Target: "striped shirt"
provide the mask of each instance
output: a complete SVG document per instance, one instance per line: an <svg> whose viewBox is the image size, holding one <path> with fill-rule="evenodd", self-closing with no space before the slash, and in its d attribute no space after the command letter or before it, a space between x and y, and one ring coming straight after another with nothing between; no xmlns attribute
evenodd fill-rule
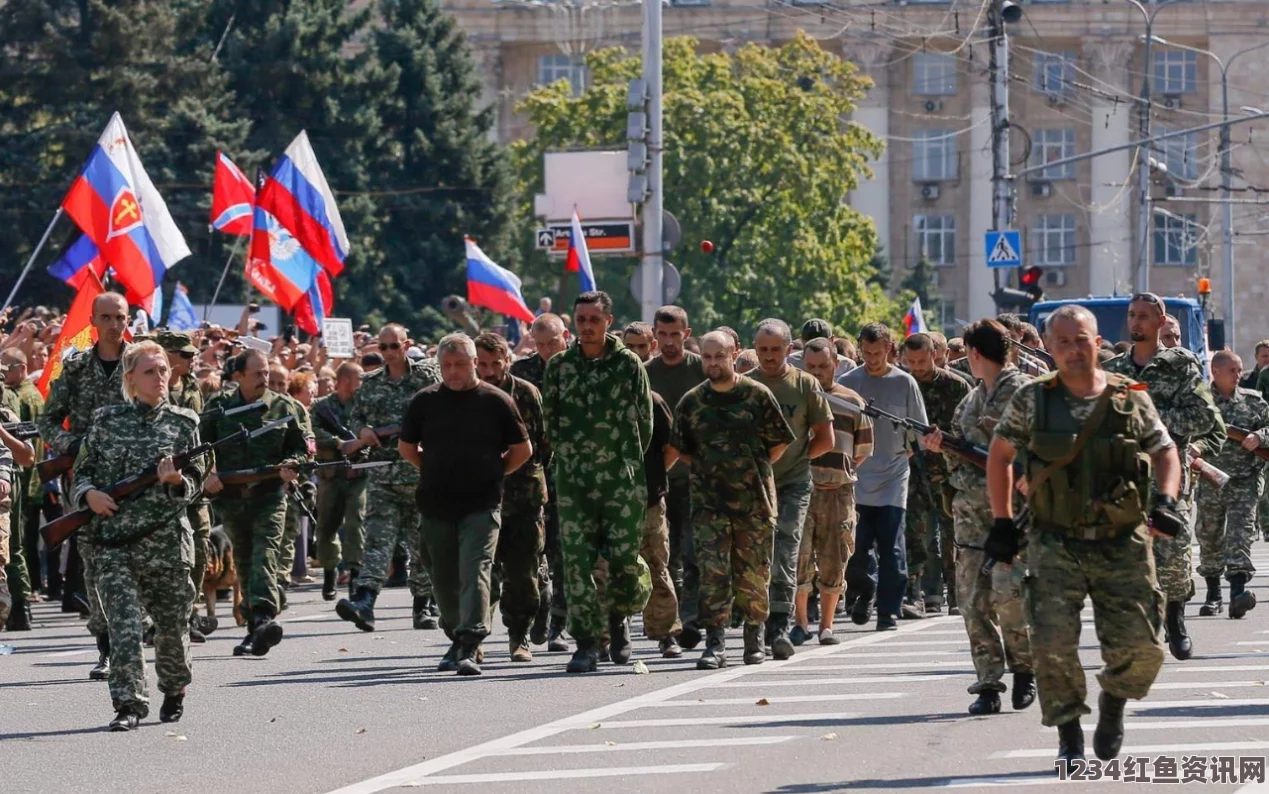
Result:
<svg viewBox="0 0 1269 794"><path fill-rule="evenodd" d="M873 424L871 418L862 413L853 413L829 404L832 410L835 439L834 449L811 461L811 473L814 486L821 489L835 489L845 485L854 483L857 479L854 462L854 458L871 456L873 449ZM828 393L857 403L862 410L865 402L855 391L835 383Z"/></svg>

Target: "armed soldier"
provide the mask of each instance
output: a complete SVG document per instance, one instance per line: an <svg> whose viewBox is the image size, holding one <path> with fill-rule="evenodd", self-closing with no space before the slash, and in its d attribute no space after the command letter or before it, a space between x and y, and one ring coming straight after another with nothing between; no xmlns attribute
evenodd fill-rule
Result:
<svg viewBox="0 0 1269 794"><path fill-rule="evenodd" d="M905 618L922 617L926 611L940 611L944 602L943 587L947 583L949 608L956 607L953 533L954 523L949 511L952 493L943 456L934 452L915 450L911 462L912 468L905 521L905 544L908 567L908 590L903 609ZM937 348L930 334L917 333L906 337L900 346L903 362L920 389L929 424L942 428L950 428L957 408L970 391L968 383L935 363Z"/></svg>
<svg viewBox="0 0 1269 794"><path fill-rule="evenodd" d="M1082 606L1090 595L1104 666L1098 678L1102 688L1094 746L1098 759L1113 760L1122 745L1125 700L1145 698L1164 660L1158 632L1163 613L1147 519L1152 467L1157 491L1150 516L1154 531L1177 537L1186 527L1175 511L1182 472L1176 448L1142 384L1102 370L1096 361L1100 340L1094 315L1079 305L1064 305L1048 318L1046 344L1058 370L1018 389L995 427L986 472L994 522L984 546L987 556L1001 564L1012 564L1020 545L1014 514L1014 459L1022 452L1033 524L1028 533L1028 601L1031 606L1031 638L1044 725L1059 728L1059 759L1069 767L1084 756L1084 737L1079 718L1089 712L1079 646Z"/></svg>
<svg viewBox="0 0 1269 794"><path fill-rule="evenodd" d="M351 583L357 579L363 559L367 482L364 472L353 470L342 472L333 470L319 472L317 499L317 558L323 569L322 597L329 602L336 597L337 567L342 558L350 582L349 595L354 595ZM316 444L316 458L320 461L332 461L357 454L365 446L350 430L353 403L362 381L362 367L349 360L338 367L332 392L314 402L311 413Z"/></svg>
<svg viewBox="0 0 1269 794"><path fill-rule="evenodd" d="M4 628L9 631L29 631L31 627L31 606L35 592L41 589L40 570L39 528L44 489L32 466L25 466L15 473L14 487L15 516L20 515L21 524L11 527L11 547L21 550L26 565L30 586L28 595L23 598L15 591L13 607ZM27 357L18 348L11 348L0 353L0 364L3 368L6 392L13 394L18 402L18 420L35 424L44 412L45 400L28 376ZM41 438L30 439L34 458L37 462L43 459L45 446Z"/></svg>
<svg viewBox="0 0 1269 794"><path fill-rule="evenodd" d="M1199 575L1204 577L1208 591L1200 616L1218 615L1222 609L1221 576L1230 583L1230 618L1239 619L1256 605L1255 595L1245 586L1256 572L1249 553L1256 534L1257 501L1264 486L1265 460L1254 452L1269 445L1269 406L1257 391L1238 387L1242 366L1242 360L1230 350L1216 352L1211 361L1212 384L1216 404L1231 435L1245 433L1240 443L1226 443L1212 464L1231 478L1220 490L1205 482L1199 486L1197 534L1200 546Z"/></svg>
<svg viewBox="0 0 1269 794"><path fill-rule="evenodd" d="M1007 665L1013 676L1012 706L1016 710L1025 709L1035 701L1036 691L1033 657L1022 596L1022 584L1026 568L1021 549L1012 565L997 565L985 571L986 553L983 546L993 524L992 508L987 496L986 471L949 454L950 482L955 492L952 504L957 554L955 576L948 584L958 591L957 601L966 626L977 679L967 690L978 698L969 706L969 714L982 715L1000 712L1000 693L1008 689L1001 680ZM992 433L1014 394L1031 380L1010 363L1006 328L994 320L983 320L966 327L964 334L967 357L977 384L957 408L949 429L970 443L986 448L991 442ZM943 435L940 431L925 437L928 449L942 450Z"/></svg>
<svg viewBox="0 0 1269 794"><path fill-rule="evenodd" d="M1 576L7 576L11 603L0 603L0 626L8 630L31 630L31 601L36 600L34 580L38 580L39 568L38 550L28 554L24 540L27 512L31 509L26 496L34 475L33 464L37 459L37 449L42 449L38 436L30 441L22 439L0 426L0 441L13 459L10 489L0 500L0 505L6 505L9 519L7 549L8 561ZM4 422L31 422L42 409L42 398L35 406L24 400L10 384L9 368L13 367L24 377L26 359L20 350L12 349L0 354L0 364L5 370L5 382L2 389L0 416ZM38 391L30 390L39 398Z"/></svg>
<svg viewBox="0 0 1269 794"><path fill-rule="evenodd" d="M228 416L215 412L201 419L201 435L205 441L216 442L242 428L254 430L281 419L291 420L248 445L229 447L218 452L204 488L208 494L219 497L217 504L222 524L233 545L234 561L243 592L242 612L248 623L247 637L233 650L234 656L262 656L281 641L283 629L275 620L281 608L278 581L279 557L285 527L286 499L283 486L297 480L297 471L284 467L278 480L236 485L223 485L217 472L307 462L313 440L304 416L297 411L294 401L267 389L267 359L260 351L248 350L233 359L230 368L238 389L213 397L207 408L229 410L260 401L266 405L264 410Z"/></svg>
<svg viewBox="0 0 1269 794"><path fill-rule="evenodd" d="M340 617L351 622L364 631L373 631L375 623L373 607L387 576L394 549L400 542L406 546L410 569L409 585L413 598L412 613L414 629L436 629L439 612L433 598L428 568L419 534L420 516L414 493L418 477L414 468L400 456L394 436L383 429L400 423L411 398L418 391L440 382L439 367L434 359L411 361L407 356L407 335L404 327L388 323L379 332L378 347L386 366L365 376L354 400L351 429L367 447L371 461L392 461L394 465L376 470L371 474L367 492L366 536L363 565L356 580L351 584L355 597L338 601L336 610Z"/></svg>
<svg viewBox="0 0 1269 794"><path fill-rule="evenodd" d="M1225 435L1224 423L1214 403L1210 389L1203 379L1202 366L1195 355L1184 348L1164 348L1158 341L1165 317L1163 301L1151 292L1133 295L1128 308L1128 324L1133 346L1103 364L1106 371L1130 377L1147 387L1152 401L1182 456L1192 446L1205 457L1214 457L1220 451ZM1156 538L1153 543L1159 583L1167 602L1165 629L1170 652L1179 660L1189 659L1193 649L1184 621L1185 605L1194 594L1191 538L1194 510L1195 479L1187 466L1182 466L1179 508L1187 526L1176 538Z"/></svg>
<svg viewBox="0 0 1269 794"><path fill-rule="evenodd" d="M75 456L82 440L91 428L94 414L98 408L119 403L123 399L120 363L127 349L123 336L128 324L127 303L121 294L110 292L101 295L93 302L91 323L99 339L89 350L73 354L61 362L61 374L52 381L45 412L37 421L43 441L59 456ZM81 560L85 591L89 606L88 630L96 639L99 654L98 663L88 674L91 680L106 680L109 674L110 641L98 591L92 543L86 537L76 536L72 539L72 554L78 553Z"/></svg>

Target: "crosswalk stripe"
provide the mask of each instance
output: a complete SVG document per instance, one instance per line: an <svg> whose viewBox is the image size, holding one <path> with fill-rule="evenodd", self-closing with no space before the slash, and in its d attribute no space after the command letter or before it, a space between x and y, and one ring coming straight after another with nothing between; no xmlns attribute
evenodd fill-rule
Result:
<svg viewBox="0 0 1269 794"><path fill-rule="evenodd" d="M1151 686L1151 690L1177 690L1182 689L1205 688L1217 689L1226 688L1265 687L1267 682L1263 681L1215 681L1193 682L1174 682L1156 683Z"/></svg>
<svg viewBox="0 0 1269 794"><path fill-rule="evenodd" d="M842 701L889 700L907 697L907 693L897 692L824 694L801 696L776 696L764 698L769 704L804 703L812 703ZM671 700L647 704L641 708L675 708L725 706L757 706L757 700L753 697L739 698L700 699L692 700Z"/></svg>
<svg viewBox="0 0 1269 794"><path fill-rule="evenodd" d="M409 781L405 785L416 786L504 783L518 783L522 781L556 780L630 776L635 778L651 774L679 774L712 772L724 767L725 763L702 763L653 766L611 767L599 768L507 772L501 773L465 774L426 776Z"/></svg>
<svg viewBox="0 0 1269 794"><path fill-rule="evenodd" d="M1269 670L1269 665L1237 665L1219 666L1221 665L1191 667L1186 665L1175 665L1171 669L1180 672L1192 673L1193 672L1239 672L1265 670Z"/></svg>
<svg viewBox="0 0 1269 794"><path fill-rule="evenodd" d="M779 744L798 738L791 735L780 736L738 737L723 737L711 739L681 739L669 741L623 742L616 743L572 745L564 745L512 748L500 754L501 757L513 756L531 756L617 752L633 752L653 750L664 750L743 746L762 746Z"/></svg>
<svg viewBox="0 0 1269 794"><path fill-rule="evenodd" d="M1138 701L1128 701L1127 709L1132 711L1159 709L1226 707L1264 706L1269 707L1269 698L1222 698L1220 699L1204 699L1161 701L1148 700Z"/></svg>
<svg viewBox="0 0 1269 794"><path fill-rule="evenodd" d="M785 687L823 685L842 685L887 684L936 681L947 681L947 675L913 675L900 677L817 678L794 680L780 679L772 680L750 680L730 681L710 684L708 688L746 688Z"/></svg>
<svg viewBox="0 0 1269 794"><path fill-rule="evenodd" d="M1148 745L1125 747L1121 749L1120 756L1137 755L1176 752L1196 753L1214 751L1245 750L1256 750L1269 748L1269 741L1239 741L1237 742L1223 742L1205 743L1183 742L1170 744ZM988 756L993 759L1034 758L1050 758L1056 755L1053 747L1000 751Z"/></svg>
<svg viewBox="0 0 1269 794"><path fill-rule="evenodd" d="M572 730L610 729L637 729L655 727L692 727L712 725L758 725L775 723L788 724L815 722L822 720L844 720L855 719L865 716L857 712L830 712L824 713L775 714L769 715L743 715L715 717L661 718L638 720L613 720L590 723L579 723L568 726Z"/></svg>
<svg viewBox="0 0 1269 794"><path fill-rule="evenodd" d="M1125 731L1169 730L1175 729L1196 728L1210 729L1251 727L1269 725L1269 717L1239 717L1233 718L1203 717L1190 719L1159 719L1139 721L1127 720L1124 724ZM1041 731L1047 733L1056 733L1056 727L1041 727ZM1082 725L1086 733L1096 730L1096 725Z"/></svg>

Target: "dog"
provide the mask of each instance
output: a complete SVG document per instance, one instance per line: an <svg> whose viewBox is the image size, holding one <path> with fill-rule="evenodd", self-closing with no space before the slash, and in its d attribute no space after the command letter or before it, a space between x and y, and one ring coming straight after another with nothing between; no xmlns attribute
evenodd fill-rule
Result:
<svg viewBox="0 0 1269 794"><path fill-rule="evenodd" d="M211 531L209 539L209 549L203 583L203 594L209 622L214 622L216 617L215 608L218 590L232 589L232 614L237 625L241 627L246 625L246 620L241 611L242 591L234 560L232 542L222 528L218 527Z"/></svg>

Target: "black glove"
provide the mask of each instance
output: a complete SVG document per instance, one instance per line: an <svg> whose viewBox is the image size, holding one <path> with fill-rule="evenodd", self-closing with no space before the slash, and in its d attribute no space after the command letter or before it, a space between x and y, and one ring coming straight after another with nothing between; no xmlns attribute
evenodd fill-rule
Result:
<svg viewBox="0 0 1269 794"><path fill-rule="evenodd" d="M996 518L984 544L983 549L989 559L1008 565L1019 552L1019 541L1018 532L1013 518Z"/></svg>
<svg viewBox="0 0 1269 794"><path fill-rule="evenodd" d="M1173 497L1159 494L1155 496L1153 508L1149 516L1150 524L1154 530L1170 538L1175 538L1186 529L1186 523L1177 510L1177 500Z"/></svg>

